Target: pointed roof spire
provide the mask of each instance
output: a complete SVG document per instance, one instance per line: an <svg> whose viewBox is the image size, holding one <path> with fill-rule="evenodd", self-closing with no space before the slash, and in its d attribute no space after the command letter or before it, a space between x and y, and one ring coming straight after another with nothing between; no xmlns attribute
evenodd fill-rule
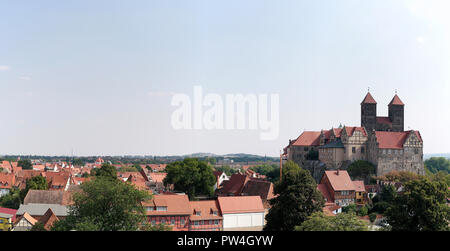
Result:
<svg viewBox="0 0 450 251"><path fill-rule="evenodd" d="M377 103L370 93L371 92L368 92L361 104L377 104Z"/></svg>
<svg viewBox="0 0 450 251"><path fill-rule="evenodd" d="M400 99L396 93L395 95L391 101L388 106L395 105L399 105L404 106L404 104Z"/></svg>

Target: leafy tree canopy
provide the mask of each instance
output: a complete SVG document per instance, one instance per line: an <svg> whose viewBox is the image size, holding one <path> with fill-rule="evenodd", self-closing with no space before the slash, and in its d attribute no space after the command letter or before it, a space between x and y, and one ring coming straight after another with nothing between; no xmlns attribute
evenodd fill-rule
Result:
<svg viewBox="0 0 450 251"><path fill-rule="evenodd" d="M294 227L302 224L313 212L322 211L324 204L324 200L322 195L317 189L317 185L308 171L301 168L292 161L288 161L283 167L282 180L275 183L274 192L278 196L270 200L271 208L266 216L267 223L263 230L272 231L290 231L294 230Z"/></svg>
<svg viewBox="0 0 450 251"><path fill-rule="evenodd" d="M22 202L30 189L33 190L48 190L48 183L45 177L39 176L34 176L26 181L26 187L20 191L20 197Z"/></svg>
<svg viewBox="0 0 450 251"><path fill-rule="evenodd" d="M82 190L74 194L72 198L75 203L69 209L69 214L65 219L58 222L52 227L52 230L61 230L98 231L131 231L138 230L141 224L145 219L145 212L141 202L150 199L150 194L146 191L137 190L133 185L126 182L122 182L116 179L111 179L108 175L104 176L100 175L91 180L80 185Z"/></svg>
<svg viewBox="0 0 450 251"><path fill-rule="evenodd" d="M335 216L326 216L321 212L315 212L305 221L299 226L294 227L296 231L367 231L368 227L366 223L358 218L355 214L351 213L340 213Z"/></svg>
<svg viewBox="0 0 450 251"><path fill-rule="evenodd" d="M173 184L175 189L175 190L182 191L188 194L189 198L192 199L199 195L205 195L212 196L214 192L213 187L216 182L212 167L207 163L199 160L195 158L187 158L182 161L178 161L168 164L166 168L167 175L164 181L164 185Z"/></svg>
<svg viewBox="0 0 450 251"><path fill-rule="evenodd" d="M431 172L432 173L436 173L440 171L447 172L445 173L450 174L450 160L446 158L442 157L433 157L426 160L425 159L424 165L425 163L425 168Z"/></svg>
<svg viewBox="0 0 450 251"><path fill-rule="evenodd" d="M33 164L32 166L31 160L27 159L21 159L23 160L19 160L17 165L21 167L22 167L23 170L28 170L33 169Z"/></svg>
<svg viewBox="0 0 450 251"><path fill-rule="evenodd" d="M363 179L366 183L368 183L371 176L376 174L376 170L375 166L371 163L367 161L363 160L359 160L352 162L348 168L347 167L347 171L352 179L353 180L359 179Z"/></svg>
<svg viewBox="0 0 450 251"><path fill-rule="evenodd" d="M103 163L105 164L102 164L101 168L94 169L91 171L91 175L99 177L99 176L108 178L114 180L118 179L117 178L117 171L116 167L108 163Z"/></svg>
<svg viewBox="0 0 450 251"><path fill-rule="evenodd" d="M450 212L450 208L446 205L446 200L449 196L448 185L441 181L431 181L423 177L422 178L410 181L405 184L405 192L397 196L394 200L391 206L387 210L385 214L389 223L394 231L432 231L449 230Z"/></svg>

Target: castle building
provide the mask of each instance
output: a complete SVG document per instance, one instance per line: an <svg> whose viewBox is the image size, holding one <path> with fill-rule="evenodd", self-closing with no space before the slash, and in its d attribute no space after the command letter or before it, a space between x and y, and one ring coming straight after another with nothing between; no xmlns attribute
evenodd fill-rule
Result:
<svg viewBox="0 0 450 251"><path fill-rule="evenodd" d="M313 177L320 177L325 170L342 169L346 169L353 161L360 160L365 160L374 164L377 168L377 177L393 171L408 171L420 174L424 174L423 155L423 141L419 131L412 130L404 131L404 104L396 94L388 105L388 117L377 117L377 103L369 91L361 103L361 126L344 126L340 128L333 128L329 130L313 131L304 131L297 139L289 141L289 145L284 150L284 154L287 158L287 160L291 160L303 167L307 167L312 173ZM319 161L324 168L308 168L314 162ZM317 174L313 172L322 172Z"/></svg>

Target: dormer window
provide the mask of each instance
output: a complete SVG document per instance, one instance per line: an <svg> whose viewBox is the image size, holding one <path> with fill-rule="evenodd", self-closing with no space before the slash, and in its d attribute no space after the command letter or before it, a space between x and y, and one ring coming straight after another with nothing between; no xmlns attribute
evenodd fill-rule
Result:
<svg viewBox="0 0 450 251"><path fill-rule="evenodd" d="M212 214L216 216L218 215L218 211L213 211Z"/></svg>
<svg viewBox="0 0 450 251"><path fill-rule="evenodd" d="M147 208L146 206L146 211L154 211L154 207L152 206L148 206Z"/></svg>
<svg viewBox="0 0 450 251"><path fill-rule="evenodd" d="M201 211L199 211L195 210L195 214L196 216L200 216L201 215Z"/></svg>
<svg viewBox="0 0 450 251"><path fill-rule="evenodd" d="M167 211L167 206L157 206L156 209L156 211Z"/></svg>

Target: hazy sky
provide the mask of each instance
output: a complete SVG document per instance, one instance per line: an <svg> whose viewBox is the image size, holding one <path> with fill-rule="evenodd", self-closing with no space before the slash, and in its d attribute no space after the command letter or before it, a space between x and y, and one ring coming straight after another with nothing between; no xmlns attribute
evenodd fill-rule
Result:
<svg viewBox="0 0 450 251"><path fill-rule="evenodd" d="M231 153L241 152L274 156L292 139L296 138L303 130L321 130L341 125L360 126L360 104L369 87L378 104L378 116L387 116L387 105L394 95L395 88L405 104L405 127L421 131L425 153L450 152L450 14L450 0L394 1L390 0L364 1L358 0L296 1L207 1L180 0L106 1L44 1L0 0L0 154L27 154L70 155L73 149L75 155L118 155L129 154L172 155L198 152ZM241 93L245 94L278 93L280 98L280 133L277 140L260 142L258 130L174 130L169 120L176 107L171 106L171 94L181 92L192 96L194 84L202 86L204 93Z"/></svg>

